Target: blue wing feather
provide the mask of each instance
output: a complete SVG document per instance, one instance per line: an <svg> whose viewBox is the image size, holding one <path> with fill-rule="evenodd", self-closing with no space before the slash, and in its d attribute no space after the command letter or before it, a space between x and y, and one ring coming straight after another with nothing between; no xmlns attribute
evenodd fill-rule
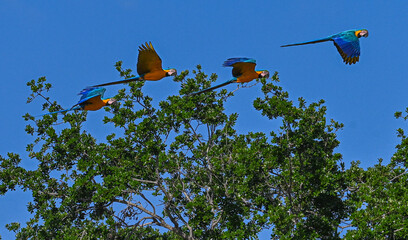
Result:
<svg viewBox="0 0 408 240"><path fill-rule="evenodd" d="M88 100L97 96L101 96L102 99L104 93L106 90L105 88L95 87L90 87L82 90L78 95L82 95L82 96L77 104L78 105Z"/></svg>
<svg viewBox="0 0 408 240"><path fill-rule="evenodd" d="M334 35L333 36L333 42L341 56L346 64L350 64L350 65L355 63L358 62L360 54L360 48L359 41L358 37L355 36L354 31L345 31L345 32Z"/></svg>
<svg viewBox="0 0 408 240"><path fill-rule="evenodd" d="M228 67L233 66L233 64L240 62L243 62L256 63L256 60L251 58L246 58L243 57L239 58L230 58L226 60L223 64L224 67Z"/></svg>
<svg viewBox="0 0 408 240"><path fill-rule="evenodd" d="M342 37L336 37L338 38L333 38L333 40L341 49L348 57L353 57L360 56L360 50L359 41L357 37L354 39L350 39Z"/></svg>

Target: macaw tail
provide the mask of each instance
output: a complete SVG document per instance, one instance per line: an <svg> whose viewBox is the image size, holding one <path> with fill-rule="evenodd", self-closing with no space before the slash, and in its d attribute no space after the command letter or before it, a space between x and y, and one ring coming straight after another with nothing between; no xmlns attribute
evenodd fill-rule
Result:
<svg viewBox="0 0 408 240"><path fill-rule="evenodd" d="M206 89L196 92L194 92L187 95L190 96L191 96L203 93L214 90L215 89L222 87L231 83L233 83L237 81L238 80L234 78L234 79L227 81L223 83Z"/></svg>
<svg viewBox="0 0 408 240"><path fill-rule="evenodd" d="M139 81L143 80L139 77L141 76L137 76L135 77L123 80L111 82L103 84L95 85L91 87L99 87L111 85L126 83L133 81Z"/></svg>
<svg viewBox="0 0 408 240"><path fill-rule="evenodd" d="M333 39L331 37L327 37L325 38L320 39L304 42L291 44L285 45L280 46L283 47L296 46L301 45L312 44L316 43L329 41Z"/></svg>
<svg viewBox="0 0 408 240"><path fill-rule="evenodd" d="M69 109L65 109L60 111L51 112L43 114L36 116L37 117L43 116L45 115L49 115L57 113L61 113L73 110L78 110L82 108L79 106L77 106Z"/></svg>

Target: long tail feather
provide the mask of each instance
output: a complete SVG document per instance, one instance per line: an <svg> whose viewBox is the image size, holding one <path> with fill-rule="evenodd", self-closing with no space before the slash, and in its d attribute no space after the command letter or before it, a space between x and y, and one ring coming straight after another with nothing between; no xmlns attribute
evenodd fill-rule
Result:
<svg viewBox="0 0 408 240"><path fill-rule="evenodd" d="M191 96L203 93L214 90L215 89L222 87L231 83L237 82L236 81L236 79L232 79L232 80L227 81L223 83L209 88L196 92L194 92L188 95L189 96Z"/></svg>
<svg viewBox="0 0 408 240"><path fill-rule="evenodd" d="M285 45L280 46L283 47L296 46L301 45L312 44L316 43L329 41L333 39L331 37L327 37L325 38L320 39L304 42L291 44Z"/></svg>
<svg viewBox="0 0 408 240"><path fill-rule="evenodd" d="M47 113L36 116L34 117L39 117L47 115L49 115L57 113L61 113L73 110L78 110L82 108L79 106L76 107L70 108L71 109L66 109L58 111L52 112Z"/></svg>
<svg viewBox="0 0 408 240"><path fill-rule="evenodd" d="M116 81L103 84L95 85L91 87L99 87L111 85L126 83L133 81L139 81L143 80L139 77L141 76L137 76L135 77L123 80Z"/></svg>

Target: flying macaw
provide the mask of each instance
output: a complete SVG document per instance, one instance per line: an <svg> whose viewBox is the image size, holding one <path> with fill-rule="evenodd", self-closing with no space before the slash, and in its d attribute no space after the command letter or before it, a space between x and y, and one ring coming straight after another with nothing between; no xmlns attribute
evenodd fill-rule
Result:
<svg viewBox="0 0 408 240"><path fill-rule="evenodd" d="M233 67L232 72L233 78L230 80L218 85L196 92L189 94L190 95L194 95L210 91L229 84L232 83L246 83L258 78L269 78L269 71L265 70L255 70L256 63L256 59L246 58L228 58L223 64L224 67Z"/></svg>
<svg viewBox="0 0 408 240"><path fill-rule="evenodd" d="M141 81L143 80L156 81L168 76L176 76L177 72L175 68L167 69L162 69L162 60L156 52L151 43L151 42L147 43L146 41L145 45L139 46L139 52L137 66L137 71L139 75L135 77L123 80L121 80L93 86L94 87L98 87L111 85L125 83L133 81Z"/></svg>
<svg viewBox="0 0 408 240"><path fill-rule="evenodd" d="M80 99L77 104L76 104L69 109L47 113L39 116L65 112L73 110L89 110L93 111L98 110L105 106L111 105L115 103L116 103L116 99L110 98L102 98L104 93L106 90L105 88L95 87L92 87L84 89L77 95L82 95Z"/></svg>
<svg viewBox="0 0 408 240"><path fill-rule="evenodd" d="M360 29L358 30L351 30L345 31L323 38L311 41L292 44L284 45L280 47L296 46L299 45L311 44L328 41L333 41L333 42L341 56L346 64L354 64L359 61L360 51L359 37L368 37L368 31L365 29Z"/></svg>

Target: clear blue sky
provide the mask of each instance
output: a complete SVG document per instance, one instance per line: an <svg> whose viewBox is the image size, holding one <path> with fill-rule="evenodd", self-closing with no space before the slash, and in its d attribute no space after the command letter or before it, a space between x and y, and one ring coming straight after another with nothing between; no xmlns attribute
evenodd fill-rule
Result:
<svg viewBox="0 0 408 240"><path fill-rule="evenodd" d="M25 104L29 91L25 82L45 75L53 85L51 96L67 108L78 101L77 92L89 85L119 79L118 73L113 66L116 61L123 60L125 67L135 69L138 45L150 40L163 60L163 67L175 67L180 71L193 68L199 63L207 73L218 73L220 82L230 79L230 69L221 67L222 62L229 57L251 57L256 59L259 68L280 72L281 84L294 101L301 95L309 102L325 99L329 117L345 124L345 128L338 134L341 144L337 151L343 154L344 161L361 160L364 167L373 166L379 157L388 162L398 141L394 130L407 124L401 120L394 120L394 111L404 110L407 105L407 91L408 87L406 63L408 56L406 24L408 20L408 1L387 2L378 0L352 1L256 1L237 0L231 1L210 0L204 1L140 1L136 0L98 1L55 1L1 0L0 5L0 71L3 79L0 91L3 101L3 116L0 120L0 154L4 156L8 152L22 153L33 138L28 137L24 130L26 123L21 116L28 112L34 115L41 113L41 101ZM327 36L341 31L356 28L367 28L370 33L368 38L361 39L361 53L360 62L352 66L345 65L333 45L326 43L288 48L279 48L283 44L304 41ZM252 108L252 102L261 92L258 85L249 89L238 90L228 105L228 112L239 112L238 128L241 132L252 131L269 131L281 123L267 120ZM16 191L0 197L0 234L5 240L14 237L4 229L5 224L14 221L24 222L27 217L26 206L31 194ZM178 93L179 85L167 77L161 81L146 83L145 90L154 96L156 102ZM105 111L89 113L87 131L101 136L104 126L101 121ZM109 87L105 96L113 96L122 86ZM36 163L26 157L24 152L23 166L35 167ZM236 86L227 86L232 91Z"/></svg>

